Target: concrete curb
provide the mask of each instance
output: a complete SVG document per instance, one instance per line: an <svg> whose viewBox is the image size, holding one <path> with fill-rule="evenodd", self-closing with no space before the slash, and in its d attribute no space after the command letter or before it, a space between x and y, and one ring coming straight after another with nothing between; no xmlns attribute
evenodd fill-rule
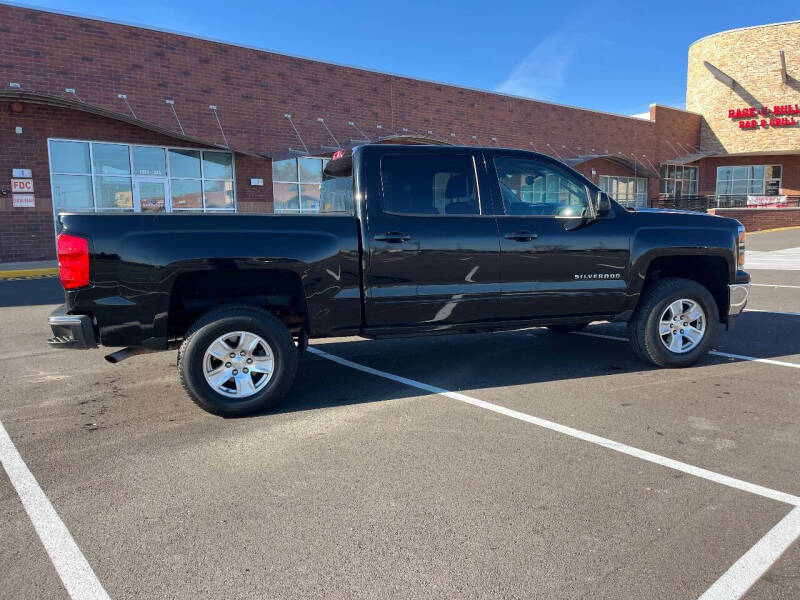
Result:
<svg viewBox="0 0 800 600"><path fill-rule="evenodd" d="M56 267L46 267L42 268L15 269L9 270L0 270L0 280L31 278L56 277L59 273L59 269Z"/></svg>
<svg viewBox="0 0 800 600"><path fill-rule="evenodd" d="M783 231L800 229L800 226L786 226L788 227L783 227L768 229L760 230L752 232L747 232L748 236L757 234L777 232Z"/></svg>

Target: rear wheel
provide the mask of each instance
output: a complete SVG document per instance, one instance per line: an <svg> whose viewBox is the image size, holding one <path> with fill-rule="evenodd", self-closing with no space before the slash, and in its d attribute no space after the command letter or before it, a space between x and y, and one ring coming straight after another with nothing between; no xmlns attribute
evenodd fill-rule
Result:
<svg viewBox="0 0 800 600"><path fill-rule="evenodd" d="M263 411L273 407L280 401L293 382L297 369L298 351L288 330L275 316L257 307L243 306L228 306L209 312L198 320L188 331L178 353L178 368L182 385L193 401L207 411L226 417L242 416Z"/></svg>
<svg viewBox="0 0 800 600"><path fill-rule="evenodd" d="M716 335L719 318L717 304L708 289L693 280L669 278L656 281L646 289L633 316L628 324L629 339L634 352L644 360L661 367L684 367L695 363L708 353Z"/></svg>
<svg viewBox="0 0 800 600"><path fill-rule="evenodd" d="M553 324L546 326L550 331L561 334L573 332L582 330L589 325L589 321L584 323L557 324Z"/></svg>

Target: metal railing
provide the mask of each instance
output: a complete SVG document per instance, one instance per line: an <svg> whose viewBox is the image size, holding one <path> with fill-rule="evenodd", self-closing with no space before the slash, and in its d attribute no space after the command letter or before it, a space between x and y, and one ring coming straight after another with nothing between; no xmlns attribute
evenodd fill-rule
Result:
<svg viewBox="0 0 800 600"><path fill-rule="evenodd" d="M713 208L740 208L744 209L765 208L800 208L800 196L796 195L790 196L785 196L785 201L779 204L765 205L748 205L747 196L715 196L711 195L683 196L678 198L660 197L652 202L652 207L659 208L689 210L703 212Z"/></svg>

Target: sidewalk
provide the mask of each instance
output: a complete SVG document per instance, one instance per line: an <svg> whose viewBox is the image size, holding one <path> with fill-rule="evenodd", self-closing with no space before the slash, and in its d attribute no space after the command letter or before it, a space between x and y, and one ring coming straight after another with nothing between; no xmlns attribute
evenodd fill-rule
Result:
<svg viewBox="0 0 800 600"><path fill-rule="evenodd" d="M0 262L0 280L20 278L47 277L58 276L58 266L57 261L32 261L30 262L8 262L4 263Z"/></svg>

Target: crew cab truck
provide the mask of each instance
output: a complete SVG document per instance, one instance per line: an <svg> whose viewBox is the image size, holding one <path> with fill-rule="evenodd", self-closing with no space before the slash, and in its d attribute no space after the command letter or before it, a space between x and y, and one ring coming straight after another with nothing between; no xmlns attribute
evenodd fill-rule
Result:
<svg viewBox="0 0 800 600"><path fill-rule="evenodd" d="M355 335L368 337L504 330L545 325L555 332L574 332L597 320L627 322L632 350L644 360L662 367L684 367L696 362L708 352L720 323L730 328L747 302L750 275L743 271L746 232L736 220L697 213L626 209L565 164L538 153L494 148L366 144L326 165L320 206L331 213L250 215L61 214L58 253L66 304L50 315L51 345L65 348L126 347L106 357L113 363L136 353L179 347L177 361L180 379L189 396L204 409L228 417L272 408L290 388L308 338Z"/></svg>

